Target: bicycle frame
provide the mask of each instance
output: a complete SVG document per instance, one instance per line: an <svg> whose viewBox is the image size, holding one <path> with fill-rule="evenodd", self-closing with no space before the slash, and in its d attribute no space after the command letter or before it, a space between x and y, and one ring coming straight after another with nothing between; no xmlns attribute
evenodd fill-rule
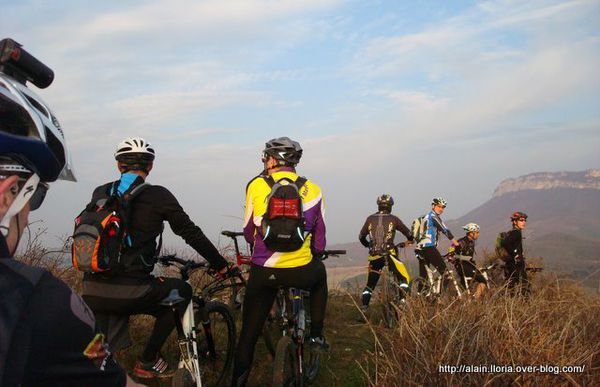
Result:
<svg viewBox="0 0 600 387"><path fill-rule="evenodd" d="M304 344L307 321L306 310L304 307L304 297L310 293L302 289L292 288L288 288L284 295L280 313L282 321L282 330L283 336L289 336L292 340L295 346L295 351L296 359L295 364L297 377L304 378L305 371L304 368Z"/></svg>
<svg viewBox="0 0 600 387"><path fill-rule="evenodd" d="M184 368L188 370L195 380L197 387L201 387L202 385L199 362L198 359L199 357L197 345L197 331L195 327L194 308L194 296L189 303L184 314L180 320L178 320L178 314L176 310L174 310L177 324L176 325L179 337L178 342L180 353L180 359L178 368ZM189 283L189 279L185 282Z"/></svg>
<svg viewBox="0 0 600 387"><path fill-rule="evenodd" d="M426 295L424 296L439 295L442 293L443 281L443 276L439 273L437 269L428 263L425 263L425 268L427 276L426 280L428 281L429 289ZM456 274L454 268L450 267L450 265L446 265L446 275L450 278L455 289L458 297L461 298L463 293L460 288L456 279ZM421 260L422 258L417 253L417 258Z"/></svg>

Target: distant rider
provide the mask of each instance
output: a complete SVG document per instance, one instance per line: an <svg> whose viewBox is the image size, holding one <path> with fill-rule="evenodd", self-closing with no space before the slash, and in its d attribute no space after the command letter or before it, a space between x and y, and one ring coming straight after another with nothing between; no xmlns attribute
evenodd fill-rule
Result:
<svg viewBox="0 0 600 387"><path fill-rule="evenodd" d="M458 240L458 246L450 248L450 253L454 259L454 264L461 279L460 283L462 288L466 288L466 277L471 278L477 283L477 286L474 294L474 298L480 298L486 288L487 282L485 278L479 270L474 259L475 251L475 241L479 238L480 232L480 227L475 223L469 223L462 227L466 231L466 235Z"/></svg>
<svg viewBox="0 0 600 387"><path fill-rule="evenodd" d="M419 274L421 278L427 278L426 265L432 265L441 275L445 274L447 269L443 258L437 248L440 232L444 234L451 242L453 246L457 246L458 243L451 232L443 222L440 216L444 211L447 205L447 201L440 197L432 198L432 204L431 211L425 217L423 221L425 222L424 234L417 244L415 252L419 261Z"/></svg>
<svg viewBox="0 0 600 387"><path fill-rule="evenodd" d="M394 274L401 288L407 291L409 286L410 278L408 273L403 263L397 259L398 251L394 244L394 240L396 231L400 231L408 240L409 244L413 242L413 237L410 231L400 219L391 213L394 202L393 198L387 194L383 194L377 198L378 211L367 218L359 234L359 240L362 245L369 248L368 267L368 274L367 283L362 294L362 307L363 311L367 311L372 294L377 284L382 270L386 263L386 257L391 257L387 261L388 269Z"/></svg>
<svg viewBox="0 0 600 387"><path fill-rule="evenodd" d="M522 231L526 227L528 215L523 212L517 211L511 215L512 229L505 233L505 237L502 238L501 247L505 253L501 258L505 261L505 276L508 287L511 289L519 288L521 294L525 295L530 292L530 283L527 275L525 259L523 252L523 247L522 240L523 240Z"/></svg>

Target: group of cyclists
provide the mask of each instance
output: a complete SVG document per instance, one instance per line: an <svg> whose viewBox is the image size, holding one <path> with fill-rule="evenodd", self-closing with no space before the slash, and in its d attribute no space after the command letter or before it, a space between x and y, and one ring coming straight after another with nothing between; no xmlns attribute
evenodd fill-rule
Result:
<svg viewBox="0 0 600 387"><path fill-rule="evenodd" d="M427 278L426 266L433 267L443 278L447 278L448 268L446 262L452 262L460 278L459 285L464 289L467 285L466 278L472 278L477 284L474 294L474 298L480 298L488 286L486 278L480 271L475 260L475 243L480 234L480 225L471 222L462 227L466 234L457 241L441 217L448 203L444 198L436 197L432 199L431 210L425 215L414 220L411 230L396 216L391 213L394 200L389 194L383 194L377 198L378 211L367 218L359 234L359 240L363 246L369 248L367 282L361 297L363 312L368 309L371 297L386 263L402 290L401 295L406 295L410 287L410 277L402 261L398 259L398 245L393 244L397 230L406 237L406 242L400 245L415 245L415 253L419 266L419 277ZM504 261L505 275L507 286L524 294L529 292L530 285L527 275L522 243L522 230L526 227L527 216L524 212L516 211L511 216L512 230L503 233L497 251L498 257ZM452 242L448 253L443 256L437 248L441 232ZM444 286L449 285L446 280Z"/></svg>
<svg viewBox="0 0 600 387"><path fill-rule="evenodd" d="M145 378L168 376L172 369L161 354L161 349L175 325L171 308L160 303L174 291L186 301L179 304L184 310L192 295L192 289L184 280L153 276L164 222L211 265L220 276L237 275L240 269L227 261L189 216L167 188L145 183L155 163L156 152L149 142L139 137L127 138L118 144L114 155L119 178L96 187L86 208L100 205L112 197L127 199L135 189L144 185L130 205L126 223L127 231L117 267L107 272L84 273L81 297L47 271L28 266L12 258L27 225L29 212L40 207L51 182L62 180L76 181L63 131L49 106L25 84L32 75L18 60L28 55L17 43L8 59L0 64L0 271L0 386L132 386L136 384L114 360L113 353L121 347L115 333L133 314L149 314L156 318L147 342L132 371L135 376ZM255 344L280 287L294 287L310 290L311 323L307 343L316 351L329 351L329 344L323 333L328 292L326 270L320 258L326 247L323 195L319 186L295 172L303 152L299 143L285 136L266 142L261 159L263 171L247 185L244 224L244 238L253 247L252 260L243 306L241 331L235 355L232 386L246 386L252 365ZM415 242L420 259L444 272L445 266L437 247L439 231L451 239L458 255L471 262L479 228L474 224L467 225L467 236L457 241L440 218L447 204L442 198L435 198L426 220L425 237L416 241L409 229L390 212L394 201L388 194L378 198L379 211L368 218L360 234L360 241L371 248L368 282L362 298L366 308L384 263L379 254L390 247L396 229ZM526 280L522 257L521 234L527 215L521 213L513 219L514 230L506 239L507 251L511 252L514 262L506 265L515 281ZM406 288L409 284L408 274L401 263L391 268ZM466 264L463 273L477 269ZM285 233L292 226L292 234Z"/></svg>

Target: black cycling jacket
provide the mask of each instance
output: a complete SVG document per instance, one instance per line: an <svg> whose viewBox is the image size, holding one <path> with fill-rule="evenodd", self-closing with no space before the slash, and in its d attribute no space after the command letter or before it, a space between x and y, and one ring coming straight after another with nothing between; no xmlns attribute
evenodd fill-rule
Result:
<svg viewBox="0 0 600 387"><path fill-rule="evenodd" d="M207 260L214 269L219 270L226 266L227 262L198 226L194 224L170 191L164 187L156 185L150 185L137 195L130 203L131 210L128 225L128 231L132 239L132 246L125 248L122 258L123 267L116 276L123 278L135 278L144 279L148 278L154 267L154 258L157 252L157 240L163 229L163 222L168 222L174 233L182 237L186 243ZM108 197L113 182L98 187L94 190L90 205L96 203L99 199ZM91 274L86 274L85 280L102 280L107 279L105 275ZM114 274L109 276L113 282L115 278Z"/></svg>
<svg viewBox="0 0 600 387"><path fill-rule="evenodd" d="M459 244L456 248L455 246L455 251L456 255L459 255L467 257L473 257L475 253L475 241L471 240L468 236L465 236L457 240L458 244Z"/></svg>
<svg viewBox="0 0 600 387"><path fill-rule="evenodd" d="M507 233L503 241L502 246L508 254L510 259L515 260L520 260L524 259L523 253L522 236L522 231L516 228L514 228Z"/></svg>
<svg viewBox="0 0 600 387"><path fill-rule="evenodd" d="M126 382L125 373L114 361L102 337L98 332L94 316L82 299L65 284L46 271L39 268L31 267L10 258L1 258L9 256L4 243L4 238L0 235L0 387L31 386L124 386Z"/></svg>
<svg viewBox="0 0 600 387"><path fill-rule="evenodd" d="M374 248L371 245L376 239L375 233L380 220L382 224L384 232L383 239L384 237L384 251L394 246L395 231L399 231L410 241L414 240L410 231L398 217L392 214L382 212L378 212L369 216L366 220L359 234L359 240L363 246ZM373 253L381 253L381 251L373 251ZM366 239L368 235L370 239Z"/></svg>

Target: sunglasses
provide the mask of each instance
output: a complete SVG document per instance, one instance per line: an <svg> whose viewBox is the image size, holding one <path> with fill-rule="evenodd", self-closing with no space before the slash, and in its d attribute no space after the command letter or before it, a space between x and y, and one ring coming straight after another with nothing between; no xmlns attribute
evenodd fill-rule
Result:
<svg viewBox="0 0 600 387"><path fill-rule="evenodd" d="M519 218L521 219L518 219L518 221L523 222L527 222L527 219L523 218Z"/></svg>
<svg viewBox="0 0 600 387"><path fill-rule="evenodd" d="M30 183L31 177L27 178L19 177L19 191L23 189L28 191L35 190L30 196L28 200L30 207L30 211L34 211L39 209L45 198L49 187L47 183L43 182L39 182L34 186L35 183Z"/></svg>

